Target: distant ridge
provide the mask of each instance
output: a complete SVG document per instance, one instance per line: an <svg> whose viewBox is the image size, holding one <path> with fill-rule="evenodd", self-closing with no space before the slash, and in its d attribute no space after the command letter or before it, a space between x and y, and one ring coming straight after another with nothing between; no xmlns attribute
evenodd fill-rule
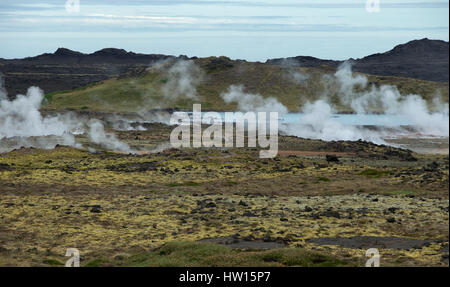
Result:
<svg viewBox="0 0 450 287"><path fill-rule="evenodd" d="M19 94L24 94L30 86L38 86L47 93L58 91L75 89L84 86L128 73L133 70L139 67L148 67L155 63L160 61L177 57L168 55L154 54L139 54L126 51L122 49L108 48L103 49L90 54L85 54L65 48L59 48L53 53L46 53L33 57L29 57L22 59L0 59L0 72L4 74L5 80L5 86L9 97L12 98ZM179 56L179 58L188 58L185 56Z"/></svg>
<svg viewBox="0 0 450 287"><path fill-rule="evenodd" d="M353 64L353 71L376 75L405 77L431 81L445 82L449 81L449 42L424 38L420 40L414 40L404 44L398 45L391 50L384 53L378 53L359 59L349 59ZM324 60L312 57L301 56L287 58L271 59L266 61L267 64L278 65L289 65L309 67L316 67L324 65L335 68L340 65L343 61Z"/></svg>
<svg viewBox="0 0 450 287"><path fill-rule="evenodd" d="M5 86L10 98L25 93L30 86L38 86L48 93L66 90L71 90L111 78L127 74L134 71L138 68L148 67L160 61L171 59L190 59L186 55L176 56L157 54L141 54L114 48L106 48L90 54L82 53L65 48L59 48L53 53L47 53L33 57L29 57L22 59L0 59L0 71L4 76ZM441 40L431 40L425 39L415 40L395 47L388 52L375 54L359 59L348 59L354 63L353 71L382 76L395 76L439 82L449 82L449 43ZM293 57L267 60L265 65L316 67L324 67L328 69L336 69L343 61L326 60L307 56ZM226 66L240 65L242 61L228 59L225 63L222 56L215 60ZM191 59L200 61L196 56Z"/></svg>
<svg viewBox="0 0 450 287"><path fill-rule="evenodd" d="M106 48L90 54L85 54L65 48L59 48L53 53L46 53L38 56L25 58L26 59L17 59L9 60L17 63L21 63L25 61L29 63L37 64L41 63L46 64L52 63L67 64L71 63L84 64L123 64L127 65L134 64L149 65L155 62L176 57L172 56L157 54L139 54L131 52L127 52L126 50L113 48Z"/></svg>

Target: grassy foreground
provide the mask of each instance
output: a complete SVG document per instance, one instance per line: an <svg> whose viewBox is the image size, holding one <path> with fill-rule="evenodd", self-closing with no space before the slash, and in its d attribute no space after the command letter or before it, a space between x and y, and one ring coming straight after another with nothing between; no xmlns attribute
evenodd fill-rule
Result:
<svg viewBox="0 0 450 287"><path fill-rule="evenodd" d="M342 259L332 256L323 255L323 253L307 251L301 248L289 248L270 250L244 250L234 249L221 245L209 243L187 242L172 242L150 251L137 254L129 257L118 255L111 259L105 259L101 258L88 262L85 267L112 266L153 267L190 267L207 266L212 267L216 266L225 267L241 266L258 267L286 267L290 266L313 267L340 266L356 266L358 265L347 258Z"/></svg>

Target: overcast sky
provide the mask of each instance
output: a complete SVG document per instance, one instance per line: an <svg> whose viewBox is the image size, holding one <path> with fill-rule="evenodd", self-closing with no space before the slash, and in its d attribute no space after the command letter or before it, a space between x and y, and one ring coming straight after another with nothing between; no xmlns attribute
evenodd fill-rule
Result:
<svg viewBox="0 0 450 287"><path fill-rule="evenodd" d="M264 61L269 58L305 55L331 59L359 58L370 54L389 50L398 44L424 37L448 41L449 2L440 0L380 0L380 12L370 14L366 9L366 0L245 0L226 1L192 0L182 1L174 0L158 1L80 0L80 12L66 11L66 0L0 0L0 58L11 58L32 56L46 52L54 52L59 46L88 53L107 47L114 47L136 52L196 56L228 56L232 58Z"/></svg>

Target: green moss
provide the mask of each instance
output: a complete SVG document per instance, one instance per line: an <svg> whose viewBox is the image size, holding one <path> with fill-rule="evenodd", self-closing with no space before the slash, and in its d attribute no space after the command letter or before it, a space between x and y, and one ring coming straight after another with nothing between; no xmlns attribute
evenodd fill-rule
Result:
<svg viewBox="0 0 450 287"><path fill-rule="evenodd" d="M418 192L413 190L409 190L405 189L407 190L396 190L385 192L382 194L387 195L404 196L417 195Z"/></svg>
<svg viewBox="0 0 450 287"><path fill-rule="evenodd" d="M262 257L262 260L265 262L281 262L283 258L283 254L280 252L271 252L266 254L265 253Z"/></svg>
<svg viewBox="0 0 450 287"><path fill-rule="evenodd" d="M184 184L186 186L192 186L190 187L195 186L200 186L200 184L196 182L191 181Z"/></svg>
<svg viewBox="0 0 450 287"><path fill-rule="evenodd" d="M88 263L83 266L85 267L101 267L110 265L109 261L105 259L101 258L97 258L97 259L92 260L88 262Z"/></svg>
<svg viewBox="0 0 450 287"><path fill-rule="evenodd" d="M65 265L61 262L55 259L46 259L42 262L45 264L47 264L53 266L61 266Z"/></svg>
<svg viewBox="0 0 450 287"><path fill-rule="evenodd" d="M297 248L291 248L266 251L243 251L216 244L193 242L171 242L154 251L135 255L129 258L124 266L184 266L343 266L348 264L348 262L332 256L327 256L317 252L312 252Z"/></svg>
<svg viewBox="0 0 450 287"><path fill-rule="evenodd" d="M388 176L392 173L389 171L380 170L372 169L367 169L363 171L358 174L361 175L365 176L369 178L378 178L386 176Z"/></svg>
<svg viewBox="0 0 450 287"><path fill-rule="evenodd" d="M169 183L168 186L171 187L190 186L189 187L201 186L199 185L201 184L193 181L188 181L190 182L180 183Z"/></svg>
<svg viewBox="0 0 450 287"><path fill-rule="evenodd" d="M302 250L296 250L290 254L286 254L282 261L285 265L290 266L314 267L327 267L340 266L344 266L349 263L345 261L332 256L328 256L323 254L312 252L306 252Z"/></svg>
<svg viewBox="0 0 450 287"><path fill-rule="evenodd" d="M233 181L227 181L226 184L229 185L237 185L240 183Z"/></svg>

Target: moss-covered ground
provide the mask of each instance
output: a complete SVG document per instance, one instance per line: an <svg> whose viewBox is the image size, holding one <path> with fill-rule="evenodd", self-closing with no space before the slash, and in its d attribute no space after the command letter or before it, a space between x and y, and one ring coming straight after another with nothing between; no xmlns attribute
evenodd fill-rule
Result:
<svg viewBox="0 0 450 287"><path fill-rule="evenodd" d="M282 136L280 140L280 153L275 159L259 159L257 149L172 149L140 155L127 155L98 150L94 152L68 147L58 147L52 150L20 149L0 155L0 266L61 266L67 259L64 252L69 248L80 249L82 266L364 266L366 248L345 248L334 245L319 245L309 240L314 238L368 236L408 238L430 241L427 245L406 249L380 248L381 264L388 266L445 266L445 248L449 241L448 186L449 164L447 155L422 155L403 150L361 142L326 142ZM167 141L170 129L156 124L152 130L139 132L120 132L118 136L133 146L156 146ZM202 241L208 238L232 238L249 242L278 242L285 247L272 250L238 249ZM338 155L339 163L326 161L327 155Z"/></svg>

